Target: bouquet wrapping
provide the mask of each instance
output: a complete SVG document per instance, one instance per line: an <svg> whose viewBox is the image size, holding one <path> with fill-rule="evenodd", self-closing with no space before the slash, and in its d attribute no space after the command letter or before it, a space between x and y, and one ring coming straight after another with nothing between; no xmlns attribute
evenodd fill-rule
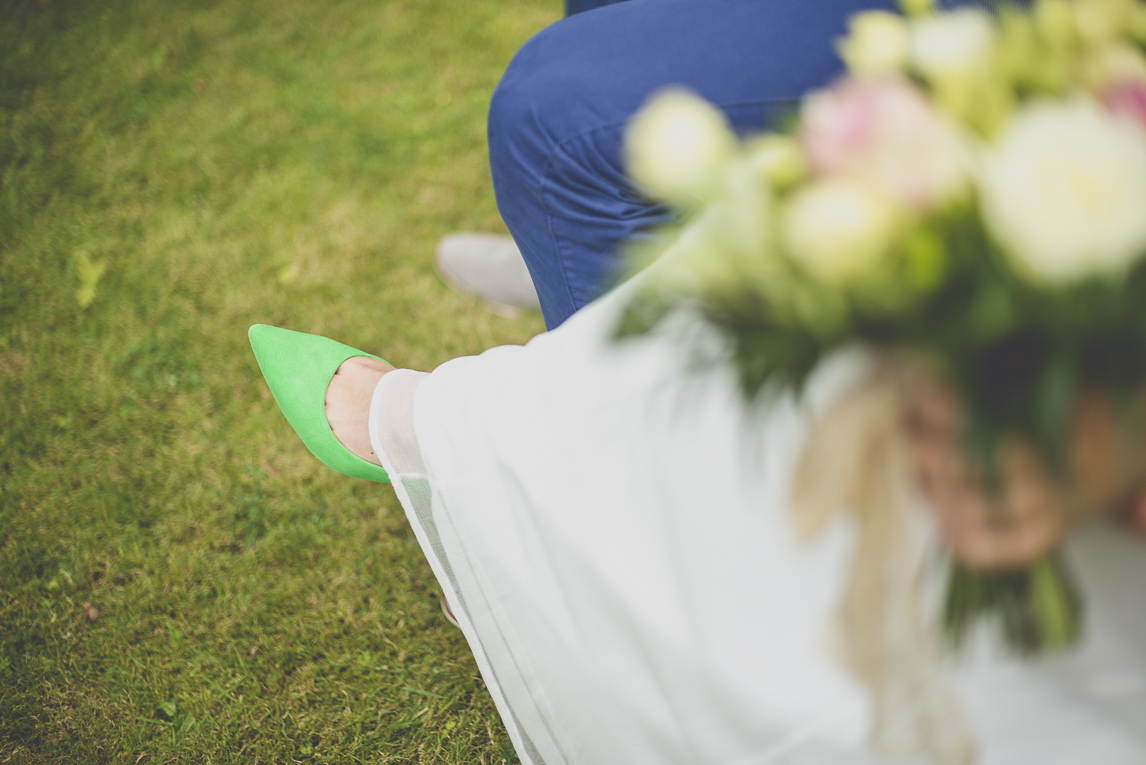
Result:
<svg viewBox="0 0 1146 765"><path fill-rule="evenodd" d="M630 257L639 266L660 257L622 316L617 336L645 334L678 308L698 312L723 334L747 398L799 387L824 357L856 342L871 347L877 360L867 378L820 419L805 448L792 490L796 527L811 536L838 513L852 513L859 533L850 580L839 610L842 661L868 688L875 704L872 743L883 754L925 755L945 764L974 758L974 741L940 670L944 645L957 648L970 626L985 617L1001 625L1007 643L1023 654L1069 647L1079 636L1082 603L1062 556L1053 550L1025 568L986 572L952 562L942 612L935 620L923 605L920 562L908 543L916 494L902 425L912 392L940 380L963 408L962 448L987 491L1002 491L1002 463L1021 452L1069 493L1074 476L1070 445L1080 399L1095 395L1141 426L1137 408L1146 373L1146 5L1134 0L1038 0L1029 8L937 12L923 0L905 0L904 15L872 10L855 16L838 48L849 70L840 80L802 100L787 129L738 141L717 110L686 91L669 90L655 96L629 127L626 146L632 178L648 195L681 209L681 224ZM1125 455L1139 454L1129 427Z"/></svg>

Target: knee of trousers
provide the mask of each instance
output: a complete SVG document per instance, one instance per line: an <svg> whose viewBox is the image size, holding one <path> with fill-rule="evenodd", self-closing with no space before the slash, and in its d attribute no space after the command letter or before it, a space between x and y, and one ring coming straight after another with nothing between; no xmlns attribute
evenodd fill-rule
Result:
<svg viewBox="0 0 1146 765"><path fill-rule="evenodd" d="M495 186L508 186L518 193L539 193L545 171L563 139L583 128L578 123L578 95L592 89L592 83L578 81L577 70L551 41L558 36L551 27L532 38L514 57L493 94L488 115L487 135L491 167Z"/></svg>
<svg viewBox="0 0 1146 765"><path fill-rule="evenodd" d="M492 179L499 210L519 246L535 282L547 321L552 327L595 295L604 257L614 249L612 241L624 235L610 232L616 225L615 199L625 194L628 186L616 144L621 127L606 124L616 117L602 100L601 84L590 80L571 58L568 30L550 28L526 44L512 61L491 99L487 131Z"/></svg>
<svg viewBox="0 0 1146 765"><path fill-rule="evenodd" d="M539 113L532 83L503 79L492 96L488 117L487 136L491 172L496 190L500 195L506 192L530 195L538 193L543 173L552 151L552 144L543 125L544 113Z"/></svg>

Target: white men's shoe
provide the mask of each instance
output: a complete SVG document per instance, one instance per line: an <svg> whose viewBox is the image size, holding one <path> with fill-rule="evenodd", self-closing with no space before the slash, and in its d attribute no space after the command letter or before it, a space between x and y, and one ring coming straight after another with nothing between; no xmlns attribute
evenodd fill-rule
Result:
<svg viewBox="0 0 1146 765"><path fill-rule="evenodd" d="M461 293L476 295L484 300L493 312L511 318L518 316L523 309L540 310L540 305L537 294L523 258L511 237L480 233L455 233L444 237L437 246L434 262L437 272L446 283Z"/></svg>

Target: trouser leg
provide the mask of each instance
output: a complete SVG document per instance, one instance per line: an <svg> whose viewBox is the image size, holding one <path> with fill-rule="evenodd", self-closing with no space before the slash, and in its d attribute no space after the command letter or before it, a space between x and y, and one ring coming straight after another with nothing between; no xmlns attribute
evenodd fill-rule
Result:
<svg viewBox="0 0 1146 765"><path fill-rule="evenodd" d="M770 115L810 89L827 83L843 69L833 46L851 14L868 7L892 7L892 0L628 0L569 17L542 31L522 48L510 65L492 99L488 131L492 175L499 208L528 265L549 327L554 327L601 292L614 265L617 247L636 233L672 219L674 213L641 197L627 180L620 148L626 122L656 89L675 83L691 89L718 106L740 133L762 129Z"/></svg>

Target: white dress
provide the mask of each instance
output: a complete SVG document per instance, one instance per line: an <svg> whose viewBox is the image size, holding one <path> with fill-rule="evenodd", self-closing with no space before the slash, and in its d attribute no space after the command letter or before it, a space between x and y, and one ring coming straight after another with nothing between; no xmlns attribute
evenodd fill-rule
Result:
<svg viewBox="0 0 1146 765"><path fill-rule="evenodd" d="M523 765L839 763L883 762L864 746L871 712L867 695L833 659L827 634L847 569L852 532L843 520L811 544L797 542L788 518L787 487L806 429L806 414L846 386L860 362L846 357L817 371L804 404L782 399L756 408L745 404L726 364L696 364L677 341L688 327L618 344L609 338L628 288L621 287L523 347L503 347L446 363L429 375L401 369L382 378L371 408L371 438L471 648ZM950 673L977 735L983 765L1146 765L1146 546L1102 524L1078 535L1068 550L1089 599L1085 645L1069 656L1033 664L986 656L953 664Z"/></svg>

